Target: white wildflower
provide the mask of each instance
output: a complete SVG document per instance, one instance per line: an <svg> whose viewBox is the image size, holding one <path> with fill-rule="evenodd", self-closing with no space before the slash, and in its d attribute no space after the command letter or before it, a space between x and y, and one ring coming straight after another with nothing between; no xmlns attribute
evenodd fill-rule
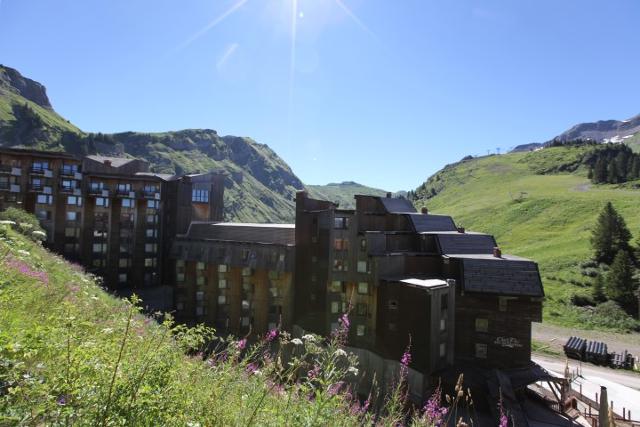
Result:
<svg viewBox="0 0 640 427"><path fill-rule="evenodd" d="M340 356L347 357L347 353L342 349L337 349L334 353L334 355L340 357Z"/></svg>
<svg viewBox="0 0 640 427"><path fill-rule="evenodd" d="M103 331L102 332L106 334L109 334L113 332L113 328L105 328L101 330Z"/></svg>
<svg viewBox="0 0 640 427"><path fill-rule="evenodd" d="M306 341L311 342L311 343L316 342L316 339L314 335L310 334L307 334L302 336L302 339Z"/></svg>
<svg viewBox="0 0 640 427"><path fill-rule="evenodd" d="M24 256L29 256L30 254L29 252L25 250L20 249L16 251L18 252L18 253Z"/></svg>
<svg viewBox="0 0 640 427"><path fill-rule="evenodd" d="M292 343L295 345L303 345L302 339L301 341L299 338L295 338L291 340L291 344Z"/></svg>
<svg viewBox="0 0 640 427"><path fill-rule="evenodd" d="M15 221L7 220L1 220L0 223L0 225L6 225L15 226L16 224L16 222Z"/></svg>
<svg viewBox="0 0 640 427"><path fill-rule="evenodd" d="M32 235L41 237L45 238L46 237L46 233L42 231L38 230L36 230L32 232Z"/></svg>
<svg viewBox="0 0 640 427"><path fill-rule="evenodd" d="M359 370L355 367L352 366L347 369L347 372L353 374L355 376L357 376L359 372Z"/></svg>

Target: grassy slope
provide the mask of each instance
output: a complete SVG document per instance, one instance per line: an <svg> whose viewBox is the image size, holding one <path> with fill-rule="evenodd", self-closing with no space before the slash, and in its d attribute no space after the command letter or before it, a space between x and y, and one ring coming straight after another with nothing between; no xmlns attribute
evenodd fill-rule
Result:
<svg viewBox="0 0 640 427"><path fill-rule="evenodd" d="M610 185L591 185L583 169L571 174L538 175L533 172L551 169L560 162L577 157L583 148L550 148L532 153L518 153L474 159L445 169L437 174L441 179L430 178L432 184L444 188L436 197L416 205L426 204L433 212L451 214L459 224L470 229L492 233L506 252L531 258L539 263L547 296L544 313L545 321L573 326L584 326L578 311L568 304L572 293L588 293L588 279L580 274L578 264L590 257L590 234L597 215L607 201L611 201L625 218L630 229L636 237L640 236L640 217L637 212L640 205L640 191L616 188ZM521 201L516 201L524 191Z"/></svg>
<svg viewBox="0 0 640 427"><path fill-rule="evenodd" d="M198 334L168 328L142 316L127 302L112 297L99 288L94 279L16 232L0 226L0 391L0 425L250 425L359 425L362 420L351 414L345 396L324 390L311 402L304 397L312 390L298 385L301 396L270 384L266 374L247 375L248 364L239 361L230 349L226 363L220 359L214 364L204 363L201 358L184 356L182 348L196 348ZM23 271L38 271L38 278Z"/></svg>
<svg viewBox="0 0 640 427"><path fill-rule="evenodd" d="M385 196L387 192L383 190L365 186L354 182L345 182L343 183L333 183L325 185L306 185L310 197L317 198L334 202L338 202L341 208L349 209L355 207L354 195L360 194L361 195Z"/></svg>

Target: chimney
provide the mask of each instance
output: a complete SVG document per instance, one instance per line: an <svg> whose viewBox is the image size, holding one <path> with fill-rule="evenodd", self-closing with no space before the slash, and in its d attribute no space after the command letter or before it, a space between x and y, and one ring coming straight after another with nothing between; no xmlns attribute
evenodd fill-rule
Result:
<svg viewBox="0 0 640 427"><path fill-rule="evenodd" d="M392 198L392 194L391 192L387 192L386 197L387 198Z"/></svg>
<svg viewBox="0 0 640 427"><path fill-rule="evenodd" d="M502 256L501 249L497 246L493 248L493 256L497 258L501 258Z"/></svg>
<svg viewBox="0 0 640 427"><path fill-rule="evenodd" d="M428 208L426 207L422 207L421 209L421 213L425 215L429 214L428 213Z"/></svg>
<svg viewBox="0 0 640 427"><path fill-rule="evenodd" d="M457 232L460 233L464 234L465 232L465 228L463 227L457 227Z"/></svg>
<svg viewBox="0 0 640 427"><path fill-rule="evenodd" d="M111 160L105 159L103 162L104 165L110 167L112 166L112 164Z"/></svg>
<svg viewBox="0 0 640 427"><path fill-rule="evenodd" d="M300 190L296 191L296 199L298 198L302 199L307 198L308 194L306 190Z"/></svg>

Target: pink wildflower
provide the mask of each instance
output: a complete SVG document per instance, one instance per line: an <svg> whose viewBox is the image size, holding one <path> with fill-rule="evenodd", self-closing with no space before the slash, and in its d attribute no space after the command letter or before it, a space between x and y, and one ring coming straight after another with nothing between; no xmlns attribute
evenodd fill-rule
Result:
<svg viewBox="0 0 640 427"><path fill-rule="evenodd" d="M268 331L265 337L265 341L267 342L271 342L279 336L279 331L277 328Z"/></svg>
<svg viewBox="0 0 640 427"><path fill-rule="evenodd" d="M247 342L246 338L244 338L236 342L237 348L240 350L244 350L246 347Z"/></svg>
<svg viewBox="0 0 640 427"><path fill-rule="evenodd" d="M444 420L444 418L448 412L448 409L442 406L441 405L441 389L438 387L434 392L427 402L423 408L424 415L429 423L435 426L440 426Z"/></svg>

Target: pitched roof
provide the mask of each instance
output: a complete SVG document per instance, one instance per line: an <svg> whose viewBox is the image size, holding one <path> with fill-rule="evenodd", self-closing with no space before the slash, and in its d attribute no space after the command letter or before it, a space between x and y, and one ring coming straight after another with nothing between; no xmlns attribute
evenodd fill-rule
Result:
<svg viewBox="0 0 640 427"><path fill-rule="evenodd" d="M413 226L416 232L427 232L450 231L457 231L454 221L450 216L439 215L412 213L408 215Z"/></svg>
<svg viewBox="0 0 640 427"><path fill-rule="evenodd" d="M493 236L485 234L473 233L454 233L438 233L436 234L441 254L493 254L493 248L497 245Z"/></svg>
<svg viewBox="0 0 640 427"><path fill-rule="evenodd" d="M488 255L451 256L460 259L463 266L463 285L465 291L496 294L540 297L544 295L542 284L537 264L532 261L516 257L498 258Z"/></svg>
<svg viewBox="0 0 640 427"><path fill-rule="evenodd" d="M379 199L382 203L387 213L411 213L416 212L416 210L412 203L408 200L403 198L379 197Z"/></svg>
<svg viewBox="0 0 640 427"><path fill-rule="evenodd" d="M184 237L194 239L231 241L251 243L287 245L295 245L295 224L266 224L244 223L223 223L201 222L192 222L187 233Z"/></svg>
<svg viewBox="0 0 640 427"><path fill-rule="evenodd" d="M106 161L111 163L111 166L117 168L125 165L131 162L137 160L132 158L116 157L112 157L97 155L89 155L85 157L87 158L100 163L104 163Z"/></svg>

